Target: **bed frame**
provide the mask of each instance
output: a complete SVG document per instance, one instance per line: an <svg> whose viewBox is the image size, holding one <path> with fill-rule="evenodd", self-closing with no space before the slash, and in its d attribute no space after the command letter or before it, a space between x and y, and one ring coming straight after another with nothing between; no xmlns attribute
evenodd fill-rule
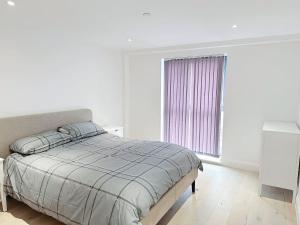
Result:
<svg viewBox="0 0 300 225"><path fill-rule="evenodd" d="M7 211L7 207L6 194L3 187L4 181L3 164L6 157L10 154L9 145L16 140L20 138L52 129L55 129L60 126L71 123L88 121L92 120L92 111L89 109L80 109L76 110L30 115L6 118L0 118L0 190L3 212ZM195 191L195 181L198 175L198 169L194 169L184 177L171 188L158 202L158 203L151 208L149 214L140 221L143 225L156 225L159 221L172 206L187 188L191 185L193 194Z"/></svg>

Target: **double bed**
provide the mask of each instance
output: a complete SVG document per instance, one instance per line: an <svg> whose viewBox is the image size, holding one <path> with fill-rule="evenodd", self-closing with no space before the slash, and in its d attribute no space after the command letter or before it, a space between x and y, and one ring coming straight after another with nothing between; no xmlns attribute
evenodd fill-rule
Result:
<svg viewBox="0 0 300 225"><path fill-rule="evenodd" d="M5 159L0 165L4 175L0 179L0 187L2 195L3 210L6 211L6 200L4 196L8 195L26 204L36 210L53 217L66 224L113 225L155 225L189 186L195 191L195 180L198 174L198 169L202 169L201 161L190 151L180 146L167 143L124 139L107 133L73 141L36 154L24 155L17 153L11 153L8 146L17 139L40 132L56 128L69 123L92 121L92 112L88 109L69 111L0 119L0 156Z"/></svg>

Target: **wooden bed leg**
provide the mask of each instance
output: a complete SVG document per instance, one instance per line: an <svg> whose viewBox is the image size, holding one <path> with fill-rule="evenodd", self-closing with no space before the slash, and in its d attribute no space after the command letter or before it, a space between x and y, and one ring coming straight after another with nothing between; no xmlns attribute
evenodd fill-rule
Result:
<svg viewBox="0 0 300 225"><path fill-rule="evenodd" d="M4 169L3 165L4 159L0 158L0 194L2 205L3 212L6 212L7 211L7 207L6 194L4 191Z"/></svg>
<svg viewBox="0 0 300 225"><path fill-rule="evenodd" d="M2 188L1 193L2 208L3 212L7 212L7 206L6 195L2 187L0 188Z"/></svg>
<svg viewBox="0 0 300 225"><path fill-rule="evenodd" d="M192 193L195 193L195 181L191 184L192 188Z"/></svg>

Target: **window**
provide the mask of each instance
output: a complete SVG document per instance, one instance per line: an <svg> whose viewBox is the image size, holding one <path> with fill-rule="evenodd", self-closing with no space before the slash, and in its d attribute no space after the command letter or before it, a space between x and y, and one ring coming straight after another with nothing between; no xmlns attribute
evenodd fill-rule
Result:
<svg viewBox="0 0 300 225"><path fill-rule="evenodd" d="M220 156L220 142L222 91L222 87L226 61L226 56L213 56L209 57L164 60L164 101L163 124L163 139L168 142L177 144L191 149L197 153L208 155L216 157Z"/></svg>

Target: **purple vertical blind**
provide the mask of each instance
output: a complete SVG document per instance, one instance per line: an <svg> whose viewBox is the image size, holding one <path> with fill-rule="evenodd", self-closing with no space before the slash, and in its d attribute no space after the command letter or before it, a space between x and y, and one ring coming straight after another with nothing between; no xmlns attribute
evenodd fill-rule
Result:
<svg viewBox="0 0 300 225"><path fill-rule="evenodd" d="M164 111L164 140L168 142L177 144L189 148L198 153L219 157L219 141L221 108L222 86L223 74L224 70L225 56L219 56L217 57L209 57L186 59L177 59L165 61L165 88Z"/></svg>

